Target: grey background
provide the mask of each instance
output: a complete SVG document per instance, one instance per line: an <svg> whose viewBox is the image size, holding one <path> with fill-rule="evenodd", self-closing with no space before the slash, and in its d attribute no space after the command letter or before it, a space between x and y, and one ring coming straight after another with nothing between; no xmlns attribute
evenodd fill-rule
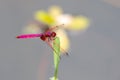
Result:
<svg viewBox="0 0 120 80"><path fill-rule="evenodd" d="M59 80L120 80L120 8L115 7L103 2L102 0L0 0L0 80L46 80L53 75L53 59L52 55L46 56L46 54L52 54L52 51L45 43L38 39L18 40L14 37L19 34L20 34L23 27L26 23L28 21L33 19L33 13L39 9L43 9L47 10L48 7L52 5L57 5L62 7L65 13L70 13L76 15L82 15L87 16L91 20L91 24L90 27L84 34L80 35L73 36L68 33L70 37L71 45L71 47L69 51L70 53L70 57L63 56L60 64L59 71Z"/></svg>

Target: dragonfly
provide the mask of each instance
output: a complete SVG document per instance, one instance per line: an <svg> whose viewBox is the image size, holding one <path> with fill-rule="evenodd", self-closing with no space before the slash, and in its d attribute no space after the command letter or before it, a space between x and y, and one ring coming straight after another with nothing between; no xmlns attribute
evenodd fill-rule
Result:
<svg viewBox="0 0 120 80"><path fill-rule="evenodd" d="M33 34L23 34L15 37L18 39L26 39L35 38L39 38L43 41L49 45L47 46L51 46L49 47L54 51L55 51L56 54L60 57L57 53L55 49L54 49L52 44L55 39L56 39L57 35L55 31L55 30L59 28L59 26L53 26L55 27L48 28L45 32L41 33ZM68 51L67 53L63 48L60 47L61 50L67 55L68 55ZM64 25L63 23L62 25Z"/></svg>

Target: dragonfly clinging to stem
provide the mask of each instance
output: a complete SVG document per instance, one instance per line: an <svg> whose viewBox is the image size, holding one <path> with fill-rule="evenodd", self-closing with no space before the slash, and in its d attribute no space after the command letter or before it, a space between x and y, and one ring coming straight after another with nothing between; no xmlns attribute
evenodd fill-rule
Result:
<svg viewBox="0 0 120 80"><path fill-rule="evenodd" d="M54 33L54 30L58 29L59 26L55 26L55 27L50 28L44 32L43 33L33 34L25 34L17 36L16 38L21 39L34 38L39 38L43 41L47 43L52 49L54 51L55 51L56 54L60 57L57 53L55 49L54 49L52 45L53 39L54 41L57 35L55 31ZM67 53L63 48L60 47L61 50L67 55L68 55L68 51ZM62 25L64 25L63 23Z"/></svg>

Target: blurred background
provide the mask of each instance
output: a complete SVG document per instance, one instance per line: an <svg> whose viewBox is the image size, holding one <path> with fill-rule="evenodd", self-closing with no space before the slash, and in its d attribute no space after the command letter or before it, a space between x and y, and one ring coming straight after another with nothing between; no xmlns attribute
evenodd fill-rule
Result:
<svg viewBox="0 0 120 80"><path fill-rule="evenodd" d="M77 15L81 15L86 16L90 23L88 28L84 31L79 31L80 33L69 32L69 31L66 33L69 38L70 44L69 50L68 51L70 56L69 57L65 56L63 56L60 63L59 72L59 80L76 80L74 79L81 80L120 80L120 35L119 37L120 31L120 0L49 0L0 0L0 80L49 80L50 77L53 76L54 71L53 64L53 58L52 51L44 42L39 39L29 39L19 40L15 38L17 35L21 34L21 32L24 27L27 23L28 21L33 20L33 16L36 11L41 10L45 10L47 11L49 7L55 5L60 6L63 10L64 13L68 13L76 16Z"/></svg>

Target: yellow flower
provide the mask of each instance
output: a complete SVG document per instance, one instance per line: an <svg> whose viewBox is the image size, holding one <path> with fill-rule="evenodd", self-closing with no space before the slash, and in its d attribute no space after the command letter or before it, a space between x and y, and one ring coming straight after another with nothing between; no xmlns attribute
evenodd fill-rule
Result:
<svg viewBox="0 0 120 80"><path fill-rule="evenodd" d="M68 25L72 22L73 18L70 14L62 14L64 15L57 16L56 19L56 23L59 24L64 24L64 28L66 29L67 27L68 29L70 25Z"/></svg>
<svg viewBox="0 0 120 80"><path fill-rule="evenodd" d="M90 23L89 19L87 17L83 16L78 16L74 18L69 25L69 27L67 27L67 29L72 30L84 30L88 28Z"/></svg>
<svg viewBox="0 0 120 80"><path fill-rule="evenodd" d="M61 49L59 50L63 53L66 53L62 50L63 48L66 52L68 51L70 44L70 43L69 39L66 33L63 29L59 29L56 31L57 37L61 38L60 39L60 46L62 49Z"/></svg>
<svg viewBox="0 0 120 80"><path fill-rule="evenodd" d="M42 22L48 25L50 25L50 26L55 24L55 20L54 19L51 15L44 11L37 11L34 16L35 20L40 21L38 22Z"/></svg>
<svg viewBox="0 0 120 80"><path fill-rule="evenodd" d="M62 9L58 6L51 6L48 10L48 12L51 16L55 18L62 14Z"/></svg>
<svg viewBox="0 0 120 80"><path fill-rule="evenodd" d="M87 17L83 16L74 16L70 14L63 14L62 8L58 6L51 6L48 10L48 12L41 10L40 10L36 12L35 11L34 18L34 19L41 23L48 25L50 27L54 27L55 24L56 26L59 25L64 24L64 26L59 26L63 28L62 29L56 30L57 36L60 37L60 45L64 50L68 51L69 45L70 45L68 36L67 35L65 31L64 30L66 29L70 31L80 31L84 30L83 31L87 29L89 27L90 23L90 21ZM39 30L38 28L40 28L40 25L39 27L36 25L29 25L25 30L30 33L30 31L33 33L40 31ZM45 27L47 26L43 26L41 27Z"/></svg>
<svg viewBox="0 0 120 80"><path fill-rule="evenodd" d="M42 11L37 11L34 16L35 16L35 20L37 20L51 26L56 25L65 24L64 28L69 30L72 31L76 31L77 30L78 31L85 30L89 27L90 21L87 17L83 16L73 16L69 14L64 14L62 13L62 9L58 6L51 6L48 10L48 12L43 11L41 10Z"/></svg>

